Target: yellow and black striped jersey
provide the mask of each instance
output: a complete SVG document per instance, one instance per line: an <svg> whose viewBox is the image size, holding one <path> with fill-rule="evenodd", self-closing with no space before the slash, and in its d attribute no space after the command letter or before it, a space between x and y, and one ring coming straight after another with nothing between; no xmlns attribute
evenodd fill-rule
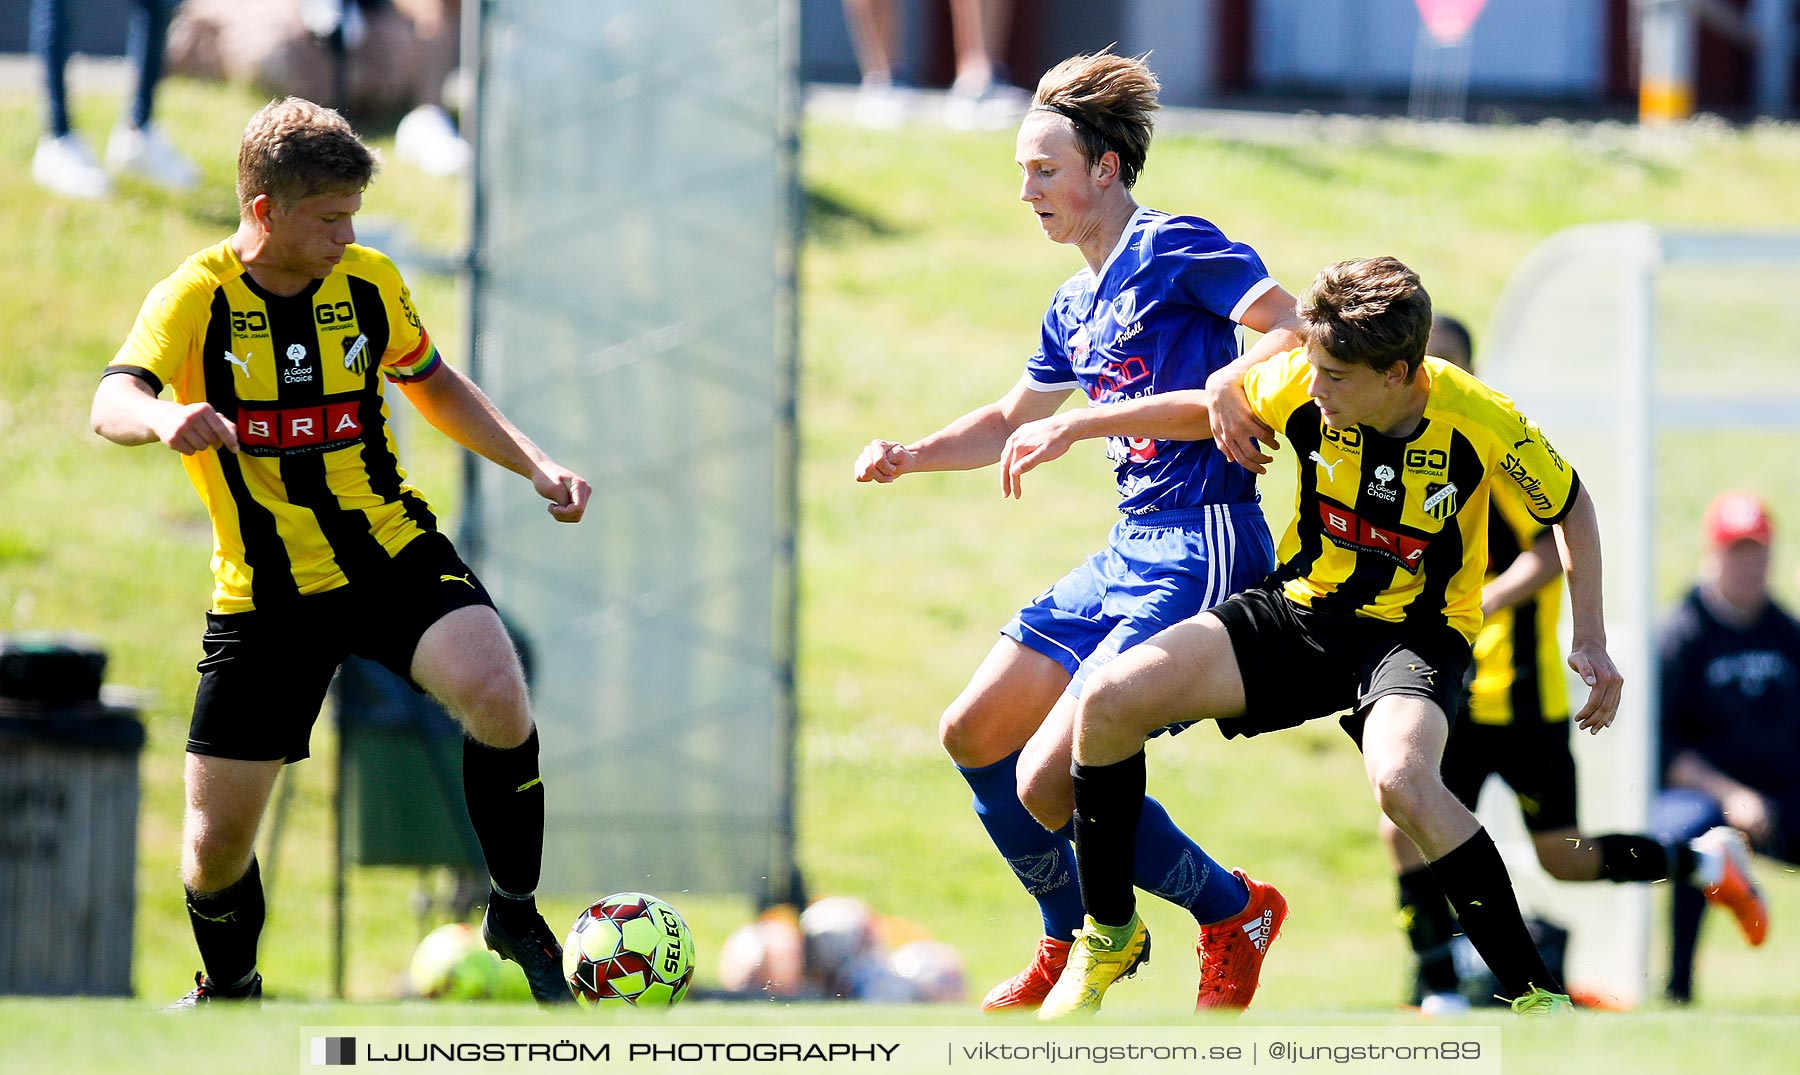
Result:
<svg viewBox="0 0 1800 1075"><path fill-rule="evenodd" d="M255 284L228 240L192 256L150 292L129 336L105 373L140 376L158 393L166 384L180 404L206 401L237 427L241 453L210 450L183 456L185 467L213 522L214 612L225 614L275 606L379 573L392 556L419 534L436 529L435 517L399 466L381 381L415 381L435 373L440 360L393 262L375 250L352 244L331 274L293 297L274 296Z"/></svg>
<svg viewBox="0 0 1800 1075"><path fill-rule="evenodd" d="M1474 677L1471 686L1469 711L1472 722L1487 725L1566 721L1570 710L1558 631L1564 581L1559 576L1513 607L1497 611L1485 619L1473 645ZM1505 481L1493 486L1489 516L1487 581L1502 573L1545 532L1516 487Z"/></svg>
<svg viewBox="0 0 1800 1075"><path fill-rule="evenodd" d="M1365 426L1329 429L1308 392L1312 369L1301 347L1253 367L1243 382L1251 408L1297 452L1297 512L1278 549L1279 566L1273 576L1288 598L1315 611L1421 625L1447 624L1472 642L1481 624L1480 587L1487 561L1487 526L1490 477L1517 484L1533 517L1546 526L1559 521L1573 503L1580 484L1573 470L1555 453L1536 426L1516 411L1510 400L1449 363L1427 357L1415 375L1425 379L1428 392L1424 414L1415 431L1403 438L1387 437Z"/></svg>

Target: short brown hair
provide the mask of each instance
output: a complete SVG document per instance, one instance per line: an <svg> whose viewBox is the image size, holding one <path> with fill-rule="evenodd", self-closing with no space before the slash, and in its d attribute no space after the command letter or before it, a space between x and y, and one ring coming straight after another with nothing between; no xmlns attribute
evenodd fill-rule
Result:
<svg viewBox="0 0 1800 1075"><path fill-rule="evenodd" d="M239 150L237 186L241 215L248 219L255 196L266 194L281 206L291 206L303 199L320 195L362 192L372 180L378 167L374 156L339 113L302 98L291 97L265 105L247 123Z"/></svg>
<svg viewBox="0 0 1800 1075"><path fill-rule="evenodd" d="M1118 154L1121 179L1127 189L1134 185L1145 163L1153 128L1150 113L1157 109L1160 84L1143 57L1122 57L1105 50L1095 54L1078 54L1060 62L1041 77L1032 100L1033 109L1056 112L1071 121L1084 159L1092 166L1108 149Z"/></svg>
<svg viewBox="0 0 1800 1075"><path fill-rule="evenodd" d="M1406 364L1409 381L1423 358L1432 323L1431 300L1415 272L1393 257L1340 261L1321 270L1298 304L1302 340L1340 361L1364 365L1383 372L1399 361Z"/></svg>

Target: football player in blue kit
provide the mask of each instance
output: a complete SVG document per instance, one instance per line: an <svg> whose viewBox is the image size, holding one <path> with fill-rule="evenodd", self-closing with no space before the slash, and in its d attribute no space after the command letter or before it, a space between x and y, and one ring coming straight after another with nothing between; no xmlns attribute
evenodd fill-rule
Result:
<svg viewBox="0 0 1800 1075"><path fill-rule="evenodd" d="M1029 966L988 993L983 1010L1036 1009L1060 974L1083 915L1070 840L1072 720L1088 674L1128 648L1263 578L1273 568L1273 547L1250 471L1229 462L1209 440L1208 415L1180 397L1238 357L1237 325L1263 333L1247 362L1297 346L1295 299L1270 276L1258 254L1205 220L1140 207L1131 195L1148 150L1159 83L1143 60L1104 53L1071 57L1043 75L1016 139L1021 195L1049 240L1078 247L1086 264L1057 290L1042 323L1040 344L1019 381L1002 397L909 444L876 438L858 456L855 480L885 483L914 472L966 470L1002 463L1002 495L1019 496L1021 475L1084 439L1103 439L1115 467L1122 514L1102 548L1019 611L940 722L940 741L973 790L975 813L1040 910L1045 933ZM1200 1008L1243 1007L1250 997L1218 987L1206 968L1244 919L1285 903L1274 889L1218 866L1150 800L1139 824L1133 883L1190 911L1200 925ZM1077 389L1090 406L1058 412Z"/></svg>

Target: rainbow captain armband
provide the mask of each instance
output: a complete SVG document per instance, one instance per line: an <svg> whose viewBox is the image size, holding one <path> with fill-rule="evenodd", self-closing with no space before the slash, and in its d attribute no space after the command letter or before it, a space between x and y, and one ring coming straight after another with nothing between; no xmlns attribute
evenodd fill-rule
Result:
<svg viewBox="0 0 1800 1075"><path fill-rule="evenodd" d="M434 374L441 363L441 357L427 334L422 331L419 343L412 351L398 361L384 368L383 372L389 381L402 384L420 381Z"/></svg>

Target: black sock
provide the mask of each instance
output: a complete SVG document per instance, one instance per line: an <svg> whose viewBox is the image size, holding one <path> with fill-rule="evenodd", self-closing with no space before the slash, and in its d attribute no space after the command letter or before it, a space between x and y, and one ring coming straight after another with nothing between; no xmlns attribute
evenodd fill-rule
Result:
<svg viewBox="0 0 1800 1075"><path fill-rule="evenodd" d="M1430 864L1454 910L1468 940L1485 961L1509 999L1524 995L1534 986L1554 992L1564 992L1561 984L1549 970L1526 928L1503 860L1485 829L1479 829L1467 841Z"/></svg>
<svg viewBox="0 0 1800 1075"><path fill-rule="evenodd" d="M515 932L527 930L536 924L541 918L533 895L516 896L499 890L490 885L488 910L496 920Z"/></svg>
<svg viewBox="0 0 1800 1075"><path fill-rule="evenodd" d="M1648 836L1631 834L1606 834L1594 838L1602 853L1600 878L1620 883L1661 881L1670 878L1672 867L1678 867L1680 862L1671 862L1670 849ZM1674 875L1684 877L1691 873L1691 861L1688 870ZM1687 849L1691 860L1692 849Z"/></svg>
<svg viewBox="0 0 1800 1075"><path fill-rule="evenodd" d="M464 792L469 816L481 846L494 888L513 896L530 896L538 886L541 869L545 814L544 791L538 771L539 738L535 728L526 741L514 748L504 749L487 747L471 739L464 738Z"/></svg>
<svg viewBox="0 0 1800 1075"><path fill-rule="evenodd" d="M1443 888L1429 867L1420 867L1401 874L1397 879L1398 894L1401 919L1411 947L1417 958L1420 978L1426 991L1433 993L1456 993L1460 984L1449 946L1456 926Z"/></svg>
<svg viewBox="0 0 1800 1075"><path fill-rule="evenodd" d="M1128 925L1136 910L1132 882L1136 835L1147 784L1145 755L1142 750L1122 761L1102 766L1073 765L1075 805L1073 825L1078 877L1086 912L1100 924L1114 926Z"/></svg>
<svg viewBox="0 0 1800 1075"><path fill-rule="evenodd" d="M203 893L186 888L186 907L207 976L221 989L230 990L244 985L256 970L258 938L266 915L258 862L253 856L246 872L240 879L219 892Z"/></svg>

